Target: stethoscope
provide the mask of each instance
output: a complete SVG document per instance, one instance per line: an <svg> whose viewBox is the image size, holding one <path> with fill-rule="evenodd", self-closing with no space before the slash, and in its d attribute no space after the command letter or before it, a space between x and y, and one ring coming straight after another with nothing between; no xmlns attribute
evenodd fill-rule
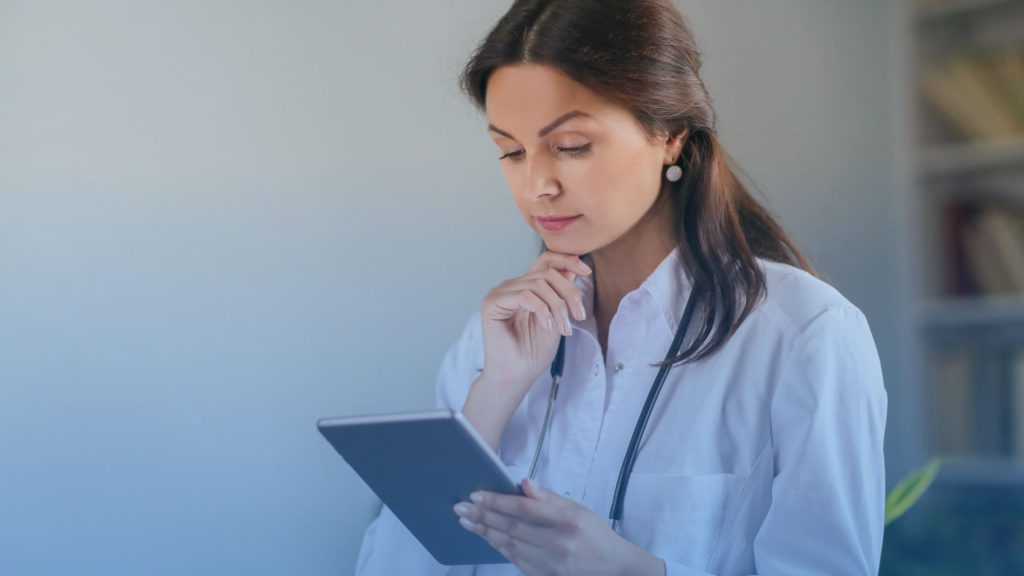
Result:
<svg viewBox="0 0 1024 576"><path fill-rule="evenodd" d="M645 403L635 426L633 434L622 463L608 520L610 526L616 533L622 518L625 493L630 475L633 468L639 443L643 435L651 412L659 394L663 383L673 364L669 363L662 365L652 385ZM529 473L529 478L533 478L550 420L553 405L556 398L564 364L565 336L561 336L556 355L550 367L552 384L546 412L540 435ZM687 301L683 316L665 360L670 360L677 355L690 322L695 301L695 291L691 291Z"/></svg>

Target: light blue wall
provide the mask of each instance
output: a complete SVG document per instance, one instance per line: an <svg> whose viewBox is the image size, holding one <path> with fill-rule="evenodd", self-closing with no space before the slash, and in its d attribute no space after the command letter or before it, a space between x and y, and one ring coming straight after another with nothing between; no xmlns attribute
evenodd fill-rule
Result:
<svg viewBox="0 0 1024 576"><path fill-rule="evenodd" d="M507 6L506 2L177 1L0 1L0 575L343 574L350 572L366 524L377 505L370 492L314 430L318 417L420 408L433 404L433 381L442 354L489 287L529 266L537 246L507 194L483 120L457 91L455 78L468 52ZM769 203L836 286L869 314L893 391L901 377L896 241L902 176L899 92L893 89L901 42L897 3L806 0L779 2L680 2L707 54L704 72L717 105L723 142L766 193Z"/></svg>

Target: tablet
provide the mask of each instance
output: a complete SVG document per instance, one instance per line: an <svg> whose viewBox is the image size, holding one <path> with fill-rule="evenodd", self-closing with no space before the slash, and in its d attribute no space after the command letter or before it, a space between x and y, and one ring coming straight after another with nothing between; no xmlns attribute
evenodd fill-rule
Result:
<svg viewBox="0 0 1024 576"><path fill-rule="evenodd" d="M462 527L453 508L456 503L468 499L471 492L481 490L524 495L518 483L491 448L460 412L452 410L426 411L321 419L317 423L318 429L359 476L432 555L442 565L493 564L509 562L497 551L482 537Z"/></svg>

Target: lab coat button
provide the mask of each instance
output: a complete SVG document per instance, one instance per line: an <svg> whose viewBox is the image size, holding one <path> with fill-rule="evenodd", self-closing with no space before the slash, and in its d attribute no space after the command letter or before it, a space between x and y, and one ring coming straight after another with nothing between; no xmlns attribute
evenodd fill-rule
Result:
<svg viewBox="0 0 1024 576"><path fill-rule="evenodd" d="M615 364L614 369L615 373L621 373L624 369L624 365L621 363L617 363Z"/></svg>

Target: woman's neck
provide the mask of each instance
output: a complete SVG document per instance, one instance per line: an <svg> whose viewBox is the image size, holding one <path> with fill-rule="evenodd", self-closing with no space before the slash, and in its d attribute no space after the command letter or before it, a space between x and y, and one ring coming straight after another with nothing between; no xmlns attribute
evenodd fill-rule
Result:
<svg viewBox="0 0 1024 576"><path fill-rule="evenodd" d="M666 205L656 205L628 232L610 244L592 252L591 256L594 266L595 297L594 314L597 321L602 349L606 348L607 330L623 297L640 286L676 246L675 234L672 228L672 209Z"/></svg>

